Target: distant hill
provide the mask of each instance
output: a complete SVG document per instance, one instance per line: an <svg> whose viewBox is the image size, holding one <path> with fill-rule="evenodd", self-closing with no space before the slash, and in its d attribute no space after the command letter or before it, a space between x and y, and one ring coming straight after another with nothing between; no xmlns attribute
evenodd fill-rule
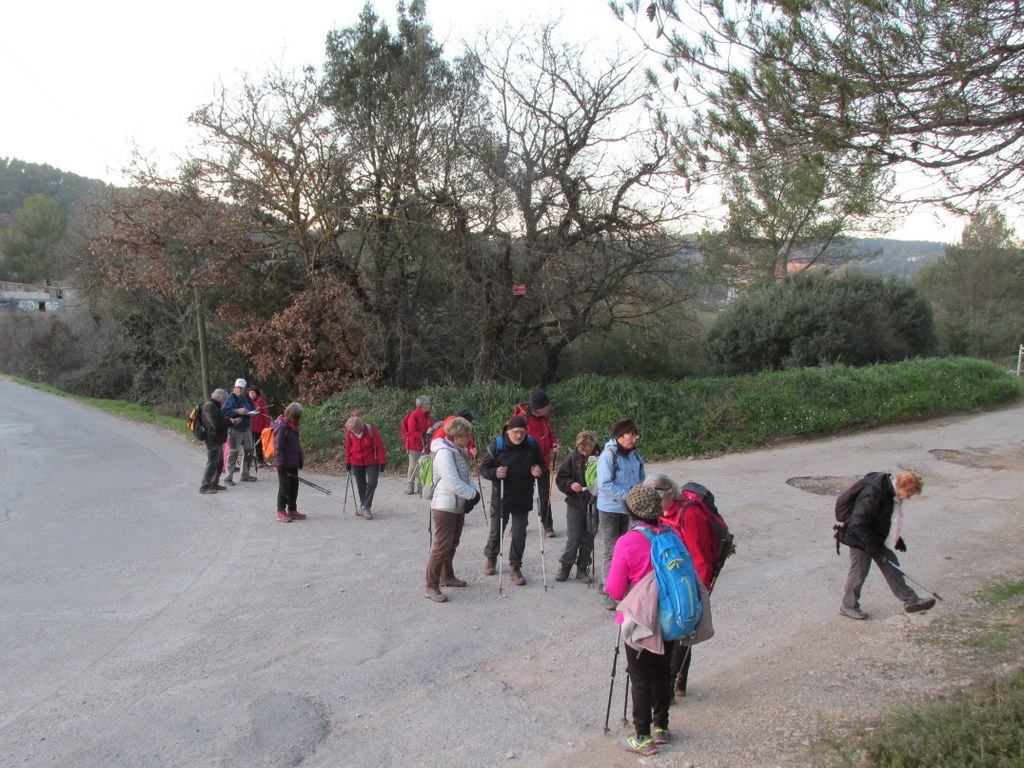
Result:
<svg viewBox="0 0 1024 768"><path fill-rule="evenodd" d="M911 276L927 263L944 255L946 244L937 242L923 241L908 241L878 238L851 238L848 243L851 250L862 255L862 259L848 265L849 268L856 269L866 274Z"/></svg>
<svg viewBox="0 0 1024 768"><path fill-rule="evenodd" d="M27 197L39 194L53 198L69 211L79 202L92 193L108 187L104 182L84 177L43 164L30 163L11 158L0 158L0 221L12 218Z"/></svg>

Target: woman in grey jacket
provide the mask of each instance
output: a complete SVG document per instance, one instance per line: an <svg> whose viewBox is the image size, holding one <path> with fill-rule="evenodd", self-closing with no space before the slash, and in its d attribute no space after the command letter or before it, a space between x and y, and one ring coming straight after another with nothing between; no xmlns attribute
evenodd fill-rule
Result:
<svg viewBox="0 0 1024 768"><path fill-rule="evenodd" d="M433 475L434 487L430 512L434 526L434 537L426 568L426 583L424 597L435 602L445 602L448 598L438 587L466 587L467 583L454 575L453 559L459 544L464 524L464 516L479 500L479 492L470 482L468 457L466 447L472 434L472 426L469 421L457 416L446 425L446 438L435 439L430 447L433 458Z"/></svg>

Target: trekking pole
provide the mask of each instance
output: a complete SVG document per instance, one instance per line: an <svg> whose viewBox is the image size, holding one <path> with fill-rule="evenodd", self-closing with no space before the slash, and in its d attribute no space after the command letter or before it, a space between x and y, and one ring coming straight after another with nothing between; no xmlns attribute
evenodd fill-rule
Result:
<svg viewBox="0 0 1024 768"><path fill-rule="evenodd" d="M545 533L543 519L540 519L538 528L540 539L540 546L542 565L542 574L543 586L546 593L548 589L546 574L546 567L544 543L545 537ZM538 507L540 507L541 501L540 495L539 478L537 480L537 491Z"/></svg>
<svg viewBox="0 0 1024 768"><path fill-rule="evenodd" d="M614 685L616 673L616 669L620 646L622 633L622 628L619 624L611 672L611 678L604 727L604 734L608 734L609 730L609 726L610 710L612 701Z"/></svg>
<svg viewBox="0 0 1024 768"><path fill-rule="evenodd" d="M346 478L344 499L343 506L343 517L347 512L347 501L350 485L350 472L346 472Z"/></svg>
<svg viewBox="0 0 1024 768"><path fill-rule="evenodd" d="M622 718L621 722L623 726L628 726L629 723L627 717L627 705L629 697L630 678L627 670L624 693Z"/></svg>
<svg viewBox="0 0 1024 768"><path fill-rule="evenodd" d="M901 567L889 559L882 557L881 561L885 563L903 575L908 580L918 586L938 600L942 601L944 599L940 595L912 577Z"/></svg>
<svg viewBox="0 0 1024 768"><path fill-rule="evenodd" d="M296 476L298 481L310 487L327 495L331 495L332 492L328 489L321 486L315 483L305 479L299 476Z"/></svg>
<svg viewBox="0 0 1024 768"><path fill-rule="evenodd" d="M503 518L504 478L499 480L499 508L498 513L500 530L499 541L498 570L499 579L498 584L499 595L504 597L503 586L503 544L505 528L505 522Z"/></svg>
<svg viewBox="0 0 1024 768"><path fill-rule="evenodd" d="M486 500L484 496L482 486L482 482L480 477L478 474L477 479L478 489L480 494L481 504L485 517L489 518Z"/></svg>

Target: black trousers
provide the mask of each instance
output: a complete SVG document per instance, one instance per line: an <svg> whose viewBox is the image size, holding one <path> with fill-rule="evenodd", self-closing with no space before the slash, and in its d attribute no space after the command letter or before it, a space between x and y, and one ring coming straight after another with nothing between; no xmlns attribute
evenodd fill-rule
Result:
<svg viewBox="0 0 1024 768"><path fill-rule="evenodd" d="M299 484L298 475L298 469L294 468L278 468L279 485L277 503L277 511L282 512L286 511L291 512L297 511L297 496Z"/></svg>
<svg viewBox="0 0 1024 768"><path fill-rule="evenodd" d="M510 514L507 510L502 515L492 504L490 519L490 526L488 538L484 551L486 557L497 557L500 552L502 534L511 520L511 541L507 549L509 567L521 568L526 543L527 529L529 510L518 513Z"/></svg>
<svg viewBox="0 0 1024 768"><path fill-rule="evenodd" d="M627 669L631 685L633 706L632 710L634 726L638 737L650 736L652 726L668 729L669 709L671 703L672 685L670 674L670 663L675 642L665 642L665 654L656 654L646 650L638 651L627 645L626 650Z"/></svg>
<svg viewBox="0 0 1024 768"><path fill-rule="evenodd" d="M551 475L546 467L540 477L536 479L539 497L539 515L542 527L546 530L553 529L553 518L549 498L551 479Z"/></svg>

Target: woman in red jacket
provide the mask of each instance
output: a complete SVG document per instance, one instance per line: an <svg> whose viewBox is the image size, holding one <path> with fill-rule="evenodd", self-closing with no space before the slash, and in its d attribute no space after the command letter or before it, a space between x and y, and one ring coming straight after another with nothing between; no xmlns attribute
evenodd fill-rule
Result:
<svg viewBox="0 0 1024 768"><path fill-rule="evenodd" d="M263 398L259 389L254 386L250 386L248 392L255 409L259 411L259 415L251 417L251 430L253 437L255 454L259 466L270 466L263 455L262 434L264 429L271 426L270 410L267 401Z"/></svg>
<svg viewBox="0 0 1024 768"><path fill-rule="evenodd" d="M373 520L371 509L379 475L384 470L386 462L384 445L378 429L357 416L352 416L346 423L345 461L346 469L354 475L361 505L355 514L368 520Z"/></svg>
<svg viewBox="0 0 1024 768"><path fill-rule="evenodd" d="M657 473L646 481L661 495L663 513L661 522L676 531L691 556L697 575L710 594L712 586L711 581L719 546L709 519L697 496L689 491L680 492L676 483L665 474ZM692 658L692 646L677 644L671 660L671 672L674 683L673 696L685 697L689 669Z"/></svg>
<svg viewBox="0 0 1024 768"><path fill-rule="evenodd" d="M408 464L406 488L406 495L413 495L421 492L419 479L418 464L420 458L425 452L429 452L429 446L424 445L424 433L433 425L433 420L430 415L431 407L431 400L429 396L421 395L416 398L414 410L407 414L401 423L400 430L404 445L408 455Z"/></svg>

